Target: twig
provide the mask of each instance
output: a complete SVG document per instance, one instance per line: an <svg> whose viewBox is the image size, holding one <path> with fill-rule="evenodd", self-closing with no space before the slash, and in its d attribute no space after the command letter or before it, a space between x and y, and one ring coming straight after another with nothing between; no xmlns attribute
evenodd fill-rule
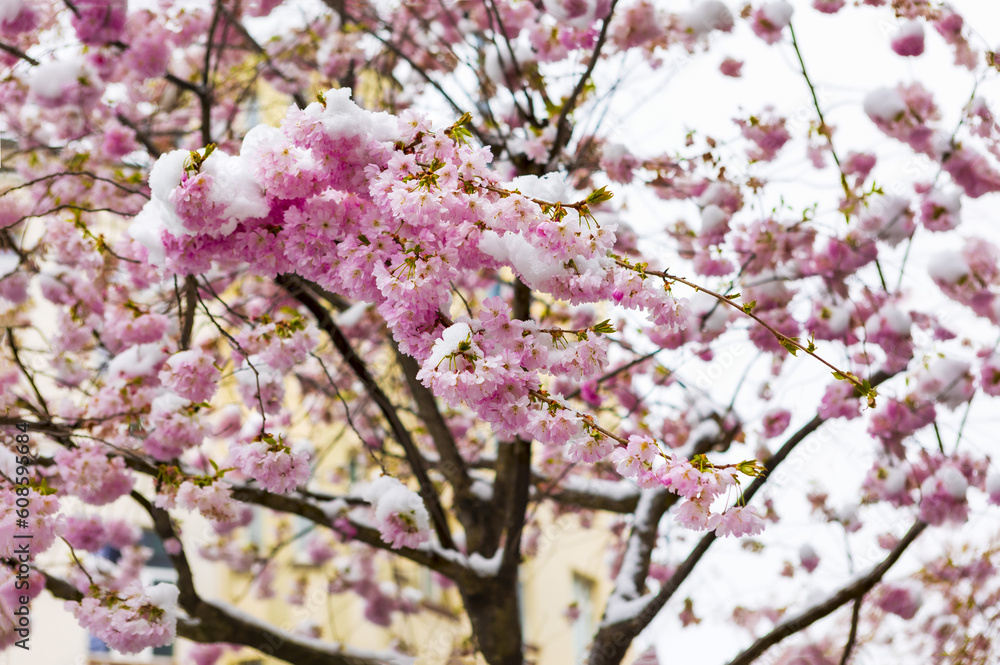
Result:
<svg viewBox="0 0 1000 665"><path fill-rule="evenodd" d="M593 72L607 37L609 26L613 17L618 0L612 0L607 17L603 20L601 30L585 71L578 81L571 94L563 106L557 122L557 129L546 167L550 167L554 162L560 151L568 144L571 133L569 125L569 116L575 109L577 102Z"/></svg>
<svg viewBox="0 0 1000 665"><path fill-rule="evenodd" d="M798 616L783 622L765 636L761 637L729 663L729 665L748 665L762 655L767 649L825 617L852 600L858 601L879 582L886 573L927 526L927 523L917 520L888 556L869 573Z"/></svg>
<svg viewBox="0 0 1000 665"><path fill-rule="evenodd" d="M40 65L40 62L15 47L0 41L0 49L25 61L34 66Z"/></svg>
<svg viewBox="0 0 1000 665"><path fill-rule="evenodd" d="M847 665L852 651L856 641L857 634L860 617L860 611L863 600L863 595L855 600L852 613L852 620L847 643L846 644L839 665Z"/></svg>

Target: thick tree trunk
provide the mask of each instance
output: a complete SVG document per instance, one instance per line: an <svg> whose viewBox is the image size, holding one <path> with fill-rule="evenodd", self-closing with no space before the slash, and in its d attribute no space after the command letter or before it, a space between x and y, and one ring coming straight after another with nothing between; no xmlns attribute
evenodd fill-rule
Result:
<svg viewBox="0 0 1000 665"><path fill-rule="evenodd" d="M516 566L512 570L502 571L498 577L482 580L482 584L467 585L463 592L464 605L471 621L473 631L479 650L490 665L523 665L523 651L522 628L518 599L519 593Z"/></svg>

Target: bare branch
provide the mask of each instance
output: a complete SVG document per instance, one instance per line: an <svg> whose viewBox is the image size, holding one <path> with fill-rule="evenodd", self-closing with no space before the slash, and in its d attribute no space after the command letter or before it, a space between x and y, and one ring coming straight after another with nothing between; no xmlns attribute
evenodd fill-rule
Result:
<svg viewBox="0 0 1000 665"><path fill-rule="evenodd" d="M321 303L305 290L304 284L291 275L279 275L274 281L284 288L316 318L318 326L325 332L373 399L386 419L394 436L403 448L420 487L420 493L430 514L440 541L447 549L455 549L446 517L437 492L427 474L426 465L409 431L399 418L396 408L369 372L366 365L352 348L349 341L333 320L329 312Z"/></svg>
<svg viewBox="0 0 1000 665"><path fill-rule="evenodd" d="M729 665L748 665L765 652L770 647L832 613L852 600L858 601L880 581L885 574L926 527L927 523L917 520L888 556L867 575L840 590L829 598L797 616L781 623L774 630L762 637L732 660Z"/></svg>
<svg viewBox="0 0 1000 665"><path fill-rule="evenodd" d="M863 595L855 600L852 613L852 620L847 643L846 644L839 665L847 665L854 646L856 641L857 634L860 618L860 611L863 600Z"/></svg>
<svg viewBox="0 0 1000 665"><path fill-rule="evenodd" d="M648 600L639 612L627 619L614 623L606 623L602 625L593 641L588 662L592 665L615 663L620 663L633 639L647 626L689 576L717 538L714 532L708 532L698 543L654 596ZM796 432L765 463L765 474L755 479L743 493L743 503L748 504L753 497L765 484L773 472L791 453L797 446L825 422L820 416L816 416ZM878 372L871 378L871 386L875 387L894 375L884 372Z"/></svg>
<svg viewBox="0 0 1000 665"><path fill-rule="evenodd" d="M202 601L195 616L179 617L177 624L177 636L197 642L210 643L223 642L248 646L263 653L296 665L400 665L411 663L412 659L392 653L381 653L363 652L321 641L291 634L239 611L210 601ZM39 570L45 579L45 588L56 598L79 602L84 596L69 583L46 572Z"/></svg>
<svg viewBox="0 0 1000 665"><path fill-rule="evenodd" d="M40 62L13 46L2 42L0 42L0 50L8 53L16 57L25 61L34 66L40 65Z"/></svg>
<svg viewBox="0 0 1000 665"><path fill-rule="evenodd" d="M575 109L579 99L596 65L606 40L609 26L612 20L618 0L612 0L608 15L602 22L602 28L585 71L581 76L568 99L564 103L557 122L557 132L550 153L546 171L550 171L559 153L568 143L572 133L569 121L569 116Z"/></svg>
<svg viewBox="0 0 1000 665"><path fill-rule="evenodd" d="M191 275L187 275L185 282L185 292L186 308L184 312L183 326L180 341L180 346L181 350L187 350L190 346L191 339L198 296L196 278Z"/></svg>

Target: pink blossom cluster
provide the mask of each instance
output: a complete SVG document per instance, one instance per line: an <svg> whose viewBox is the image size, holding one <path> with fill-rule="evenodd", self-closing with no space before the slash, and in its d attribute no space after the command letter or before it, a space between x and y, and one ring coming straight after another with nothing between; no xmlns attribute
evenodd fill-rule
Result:
<svg viewBox="0 0 1000 665"><path fill-rule="evenodd" d="M236 526L243 516L240 505L232 499L229 485L220 481L206 482L202 479L184 480L178 487L162 488L155 498L156 505L166 508L178 508L199 512L224 530L228 526Z"/></svg>
<svg viewBox="0 0 1000 665"><path fill-rule="evenodd" d="M720 513L712 513L711 504L727 489L738 485L738 473L735 468L717 468L710 466L701 470L690 461L662 453L650 436L632 435L625 446L616 448L612 456L618 473L623 477L632 479L641 487L655 487L662 486L685 499L675 512L675 520L684 527L696 530L714 530L718 536L733 536L754 535L763 531L764 522L753 507L738 505L733 506Z"/></svg>
<svg viewBox="0 0 1000 665"><path fill-rule="evenodd" d="M374 511L375 524L383 540L394 548L407 547L416 547L428 541L430 536L429 515L420 496L391 476L382 476L377 479L365 490L364 498L372 504Z"/></svg>
<svg viewBox="0 0 1000 665"><path fill-rule="evenodd" d="M780 149L790 140L791 136L785 126L785 118L771 117L770 109L767 116L763 117L751 116L748 120L738 119L734 120L740 128L742 135L753 143L754 147L747 152L751 161L770 161L774 159Z"/></svg>
<svg viewBox="0 0 1000 665"><path fill-rule="evenodd" d="M897 33L892 39L890 44L893 51L901 56L908 57L920 56L924 51L924 30L921 22L914 20L910 20L903 24Z"/></svg>
<svg viewBox="0 0 1000 665"><path fill-rule="evenodd" d="M1000 250L992 243L984 238L968 238L960 251L950 251L942 252L933 257L928 266L928 271L934 282L943 293L954 300L968 307L974 312L992 322L1000 322L1000 258Z"/></svg>
<svg viewBox="0 0 1000 665"><path fill-rule="evenodd" d="M974 50L963 33L965 23L963 17L948 6L944 6L934 21L935 29L955 51L955 64L966 67L970 70L974 69L977 63L977 56Z"/></svg>
<svg viewBox="0 0 1000 665"><path fill-rule="evenodd" d="M33 556L45 551L52 545L55 540L63 519L59 513L60 502L54 494L41 494L34 488L30 489L27 495L30 508L27 518L17 516L17 499L26 497L16 492L15 488L5 483L0 489L0 504L3 508L0 518L0 558L17 561L16 551L19 545L24 544L14 537L18 534L30 533L32 535L31 550ZM27 527L18 528L17 524L22 519L26 519Z"/></svg>
<svg viewBox="0 0 1000 665"><path fill-rule="evenodd" d="M17 626L15 611L22 605L21 599L25 597L33 601L45 588L45 577L36 569L32 567L24 578L19 572L4 564L0 569L0 649L8 648L21 638L15 630Z"/></svg>
<svg viewBox="0 0 1000 665"><path fill-rule="evenodd" d="M0 35L7 37L12 37L24 32L32 31L38 24L38 16L27 0L9 0L4 6L0 16Z"/></svg>
<svg viewBox="0 0 1000 665"><path fill-rule="evenodd" d="M920 221L925 229L939 232L952 230L960 223L961 196L956 192L946 192L939 189L924 189L925 195L921 202L920 209Z"/></svg>
<svg viewBox="0 0 1000 665"><path fill-rule="evenodd" d="M1000 191L1000 171L983 155L969 147L961 146L947 151L943 159L943 168L952 178L955 183L962 188L965 194L973 198L978 198L986 194Z"/></svg>
<svg viewBox="0 0 1000 665"><path fill-rule="evenodd" d="M422 596L417 590L411 587L401 588L391 582L379 582L375 574L375 558L367 557L338 557L334 562L335 574L329 585L330 593L340 593L349 590L358 595L364 604L363 617L376 626L388 627L391 623L393 612L411 613L415 611Z"/></svg>
<svg viewBox="0 0 1000 665"><path fill-rule="evenodd" d="M115 519L104 519L96 515L68 515L60 526L60 535L75 549L92 552L96 552L107 545L123 550L137 541L140 535L137 527L123 520Z"/></svg>
<svg viewBox="0 0 1000 665"><path fill-rule="evenodd" d="M81 43L92 45L100 45L119 40L125 28L127 5L126 0L76 0L76 10L71 17L71 22Z"/></svg>
<svg viewBox="0 0 1000 665"><path fill-rule="evenodd" d="M836 13L845 6L847 0L813 0L813 8L823 13L831 14Z"/></svg>
<svg viewBox="0 0 1000 665"><path fill-rule="evenodd" d="M243 351L255 357L257 361L282 374L286 373L293 367L303 362L319 343L319 334L314 325L306 326L297 319L290 323L283 321L269 321L255 326L235 336Z"/></svg>
<svg viewBox="0 0 1000 665"><path fill-rule="evenodd" d="M783 0L774 0L776 1L763 3L752 11L750 18L752 31L759 37L769 44L773 44L780 40L784 27L788 26L793 12L793 6Z"/></svg>
<svg viewBox="0 0 1000 665"><path fill-rule="evenodd" d="M61 450L54 456L57 463L58 479L67 493L77 496L86 503L93 505L103 505L111 502L130 491L134 481L126 466L123 458L116 456L109 457L98 444L82 444L75 448Z"/></svg>
<svg viewBox="0 0 1000 665"><path fill-rule="evenodd" d="M622 10L616 10L615 20L611 25L611 42L620 50L634 49L641 46L648 47L666 38L667 32L657 13L655 5L648 0L642 0L627 6Z"/></svg>
<svg viewBox="0 0 1000 665"><path fill-rule="evenodd" d="M791 412L786 409L773 409L765 414L763 418L763 434L765 438L773 438L782 434L787 428L791 420Z"/></svg>
<svg viewBox="0 0 1000 665"><path fill-rule="evenodd" d="M193 349L175 353L169 357L160 373L160 381L175 393L192 402L206 402L210 400L217 390L217 384L220 374L211 355L203 351Z"/></svg>
<svg viewBox="0 0 1000 665"><path fill-rule="evenodd" d="M178 588L172 584L162 583L155 586L143 588L137 581L118 594L93 590L79 602L69 601L65 604L68 611L72 612L82 627L114 649L126 654L137 653L148 647L163 646L174 641L176 634Z"/></svg>
<svg viewBox="0 0 1000 665"><path fill-rule="evenodd" d="M303 451L294 451L277 439L270 435L265 435L248 442L241 442L233 444L230 450L228 463L237 468L246 477L254 480L270 492L287 493L303 485L308 481L310 474L308 455ZM215 490L211 498L213 502L222 499Z"/></svg>
<svg viewBox="0 0 1000 665"><path fill-rule="evenodd" d="M156 459L165 461L179 456L189 449L199 446L206 436L204 420L197 407L193 407L188 400L174 393L163 392L152 401L148 424L149 431L143 444L144 450Z"/></svg>
<svg viewBox="0 0 1000 665"><path fill-rule="evenodd" d="M968 518L969 508L966 498L969 482L961 470L952 465L943 465L935 473L924 480L920 488L921 496L919 504L920 519L932 525L941 525L947 523L963 524Z"/></svg>
<svg viewBox="0 0 1000 665"><path fill-rule="evenodd" d="M868 429L869 434L879 439L889 452L902 457L902 443L906 438L934 421L936 412L934 404L917 400L910 396L906 400L883 399L872 415Z"/></svg>
<svg viewBox="0 0 1000 665"><path fill-rule="evenodd" d="M931 94L919 82L906 85L901 84L893 88L879 88L869 93L864 99L864 111L879 129L889 136L909 145L915 151L938 159L946 150L948 137L928 123L940 119L940 114Z"/></svg>
<svg viewBox="0 0 1000 665"><path fill-rule="evenodd" d="M985 358L980 368L979 387L988 395L996 397L1000 395L1000 354L988 351L983 354Z"/></svg>
<svg viewBox="0 0 1000 665"><path fill-rule="evenodd" d="M867 500L876 501L886 501L897 507L914 504L910 491L914 485L910 478L910 473L905 465L886 465L876 462L866 476L862 486Z"/></svg>
<svg viewBox="0 0 1000 665"><path fill-rule="evenodd" d="M461 272L509 264L527 285L575 303L609 300L634 309L646 309L655 324L671 327L685 320L681 303L674 300L661 281L617 263L607 256L615 241L614 229L570 210L557 216L537 201L566 201L565 184L551 178L520 178L504 190L487 169L489 150L475 150L441 134L434 134L425 120L409 113L398 119L361 110L348 99L349 91L337 89L303 110L291 109L280 129L257 128L248 135L239 158L217 151L192 156L179 151L161 157L150 176L154 197L133 225L132 232L148 249L155 264L168 256L177 271L205 270L209 256L224 266L250 258L250 270L264 274L294 272L352 298L374 303L404 352L415 355L424 365L422 377L439 395L476 405L479 415L505 432L515 432L528 423L528 391L539 388L536 372L550 353L537 334L497 354L480 339L472 350L444 364L430 361L451 296L449 285ZM241 392L248 407L262 400L266 414L277 413L283 395L279 369L299 360L308 343L280 356L262 350L246 360L258 370L238 372ZM560 369L578 376L592 376L604 365L604 352L598 339L575 343ZM479 331L475 318L461 324ZM293 342L313 340L295 335Z"/></svg>
<svg viewBox="0 0 1000 665"><path fill-rule="evenodd" d="M884 611L899 616L904 619L910 619L914 617L922 604L922 599L920 594L907 586L884 584L879 587L875 595L875 604Z"/></svg>

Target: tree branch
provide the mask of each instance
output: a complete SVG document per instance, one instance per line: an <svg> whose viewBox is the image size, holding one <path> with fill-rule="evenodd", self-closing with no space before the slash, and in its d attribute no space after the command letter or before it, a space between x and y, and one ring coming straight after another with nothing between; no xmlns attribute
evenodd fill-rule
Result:
<svg viewBox="0 0 1000 665"><path fill-rule="evenodd" d="M193 330L195 311L198 299L197 284L196 278L192 275L188 275L185 280L185 294L186 308L184 312L183 326L180 341L180 349L185 350L189 349Z"/></svg>
<svg viewBox="0 0 1000 665"><path fill-rule="evenodd" d="M471 492L471 483L466 464L459 451L453 435L440 411L435 397L432 392L416 378L419 366L415 359L400 352L397 345L393 343L397 358L416 406L417 412L433 441L441 462L436 467L445 477L453 488L456 513L466 532L468 552L479 551L479 544L481 540L482 504Z"/></svg>
<svg viewBox="0 0 1000 665"><path fill-rule="evenodd" d="M2 42L0 42L0 50L8 53L16 57L25 61L34 66L40 65L40 62L13 46Z"/></svg>
<svg viewBox="0 0 1000 665"><path fill-rule="evenodd" d="M441 544L448 549L455 549L445 513L433 484L427 474L425 463L409 431L401 421L395 407L369 372L363 360L356 354L347 338L333 320L329 312L319 301L306 291L304 284L293 275L280 275L275 278L276 283L284 288L315 317L318 325L327 335L375 402L386 419L394 436L403 448L420 487L420 493L430 514Z"/></svg>
<svg viewBox="0 0 1000 665"><path fill-rule="evenodd" d="M372 547L396 554L442 574L454 580L461 579L468 572L461 564L444 557L430 549L416 549L406 547L395 549L383 541L378 530L352 520L347 520L356 533L343 535L364 543ZM247 486L233 486L231 492L232 497L237 500L262 506L276 511L298 515L326 528L330 528L330 520L321 508L314 503L294 496L274 494L259 488Z"/></svg>
<svg viewBox="0 0 1000 665"><path fill-rule="evenodd" d="M839 665L847 665L854 646L856 642L857 634L860 618L860 611L863 600L863 595L855 600L852 612L852 616L851 625L847 642L844 649Z"/></svg>
<svg viewBox="0 0 1000 665"><path fill-rule="evenodd" d="M750 647L738 655L729 665L748 665L761 655L770 647L832 613L842 606L853 600L858 601L880 581L885 574L928 525L924 522L917 520L889 555L868 574L842 589L829 598L797 616L781 623L773 630L753 643Z"/></svg>
<svg viewBox="0 0 1000 665"><path fill-rule="evenodd" d="M557 132L549 156L545 171L550 171L560 151L567 145L572 134L569 122L569 116L575 109L578 101L595 67L608 34L608 29L614 14L618 0L612 0L608 15L602 22L602 28L585 71L578 81L571 94L564 104L557 122Z"/></svg>
<svg viewBox="0 0 1000 665"><path fill-rule="evenodd" d="M208 601L202 601L195 616L179 617L177 624L177 636L197 642L208 643L224 642L246 646L294 665L411 665L413 659L390 652L376 653L338 646L334 644L285 632L236 609ZM45 579L45 587L56 598L79 602L84 596L69 583L46 572L39 570Z"/></svg>
<svg viewBox="0 0 1000 665"><path fill-rule="evenodd" d="M613 623L606 623L601 626L593 641L588 662L592 665L604 665L620 663L633 639L647 626L689 576L717 538L714 532L708 532L698 543L670 577L635 616ZM782 463L801 442L822 425L824 419L817 415L788 439L783 446L766 461L764 475L755 479L743 493L743 504L748 505L753 496L761 489L775 469ZM873 388L894 375L880 370L869 381Z"/></svg>
<svg viewBox="0 0 1000 665"><path fill-rule="evenodd" d="M196 614L202 601L197 592L194 584L193 573L183 548L180 548L176 554L168 551L168 555L174 568L178 575L179 603L192 616ZM168 512L154 505L136 490L132 490L129 495L148 513L153 522L154 529L162 542L166 542L171 539L179 541Z"/></svg>
<svg viewBox="0 0 1000 665"><path fill-rule="evenodd" d="M267 52L252 36L243 24L224 6L220 6L220 10L222 14L230 24L250 46L258 55L262 56L267 67L272 71L282 80L289 83L295 83L277 67L273 60ZM294 101L299 108L304 108L308 104L300 91L296 90L292 95Z"/></svg>

